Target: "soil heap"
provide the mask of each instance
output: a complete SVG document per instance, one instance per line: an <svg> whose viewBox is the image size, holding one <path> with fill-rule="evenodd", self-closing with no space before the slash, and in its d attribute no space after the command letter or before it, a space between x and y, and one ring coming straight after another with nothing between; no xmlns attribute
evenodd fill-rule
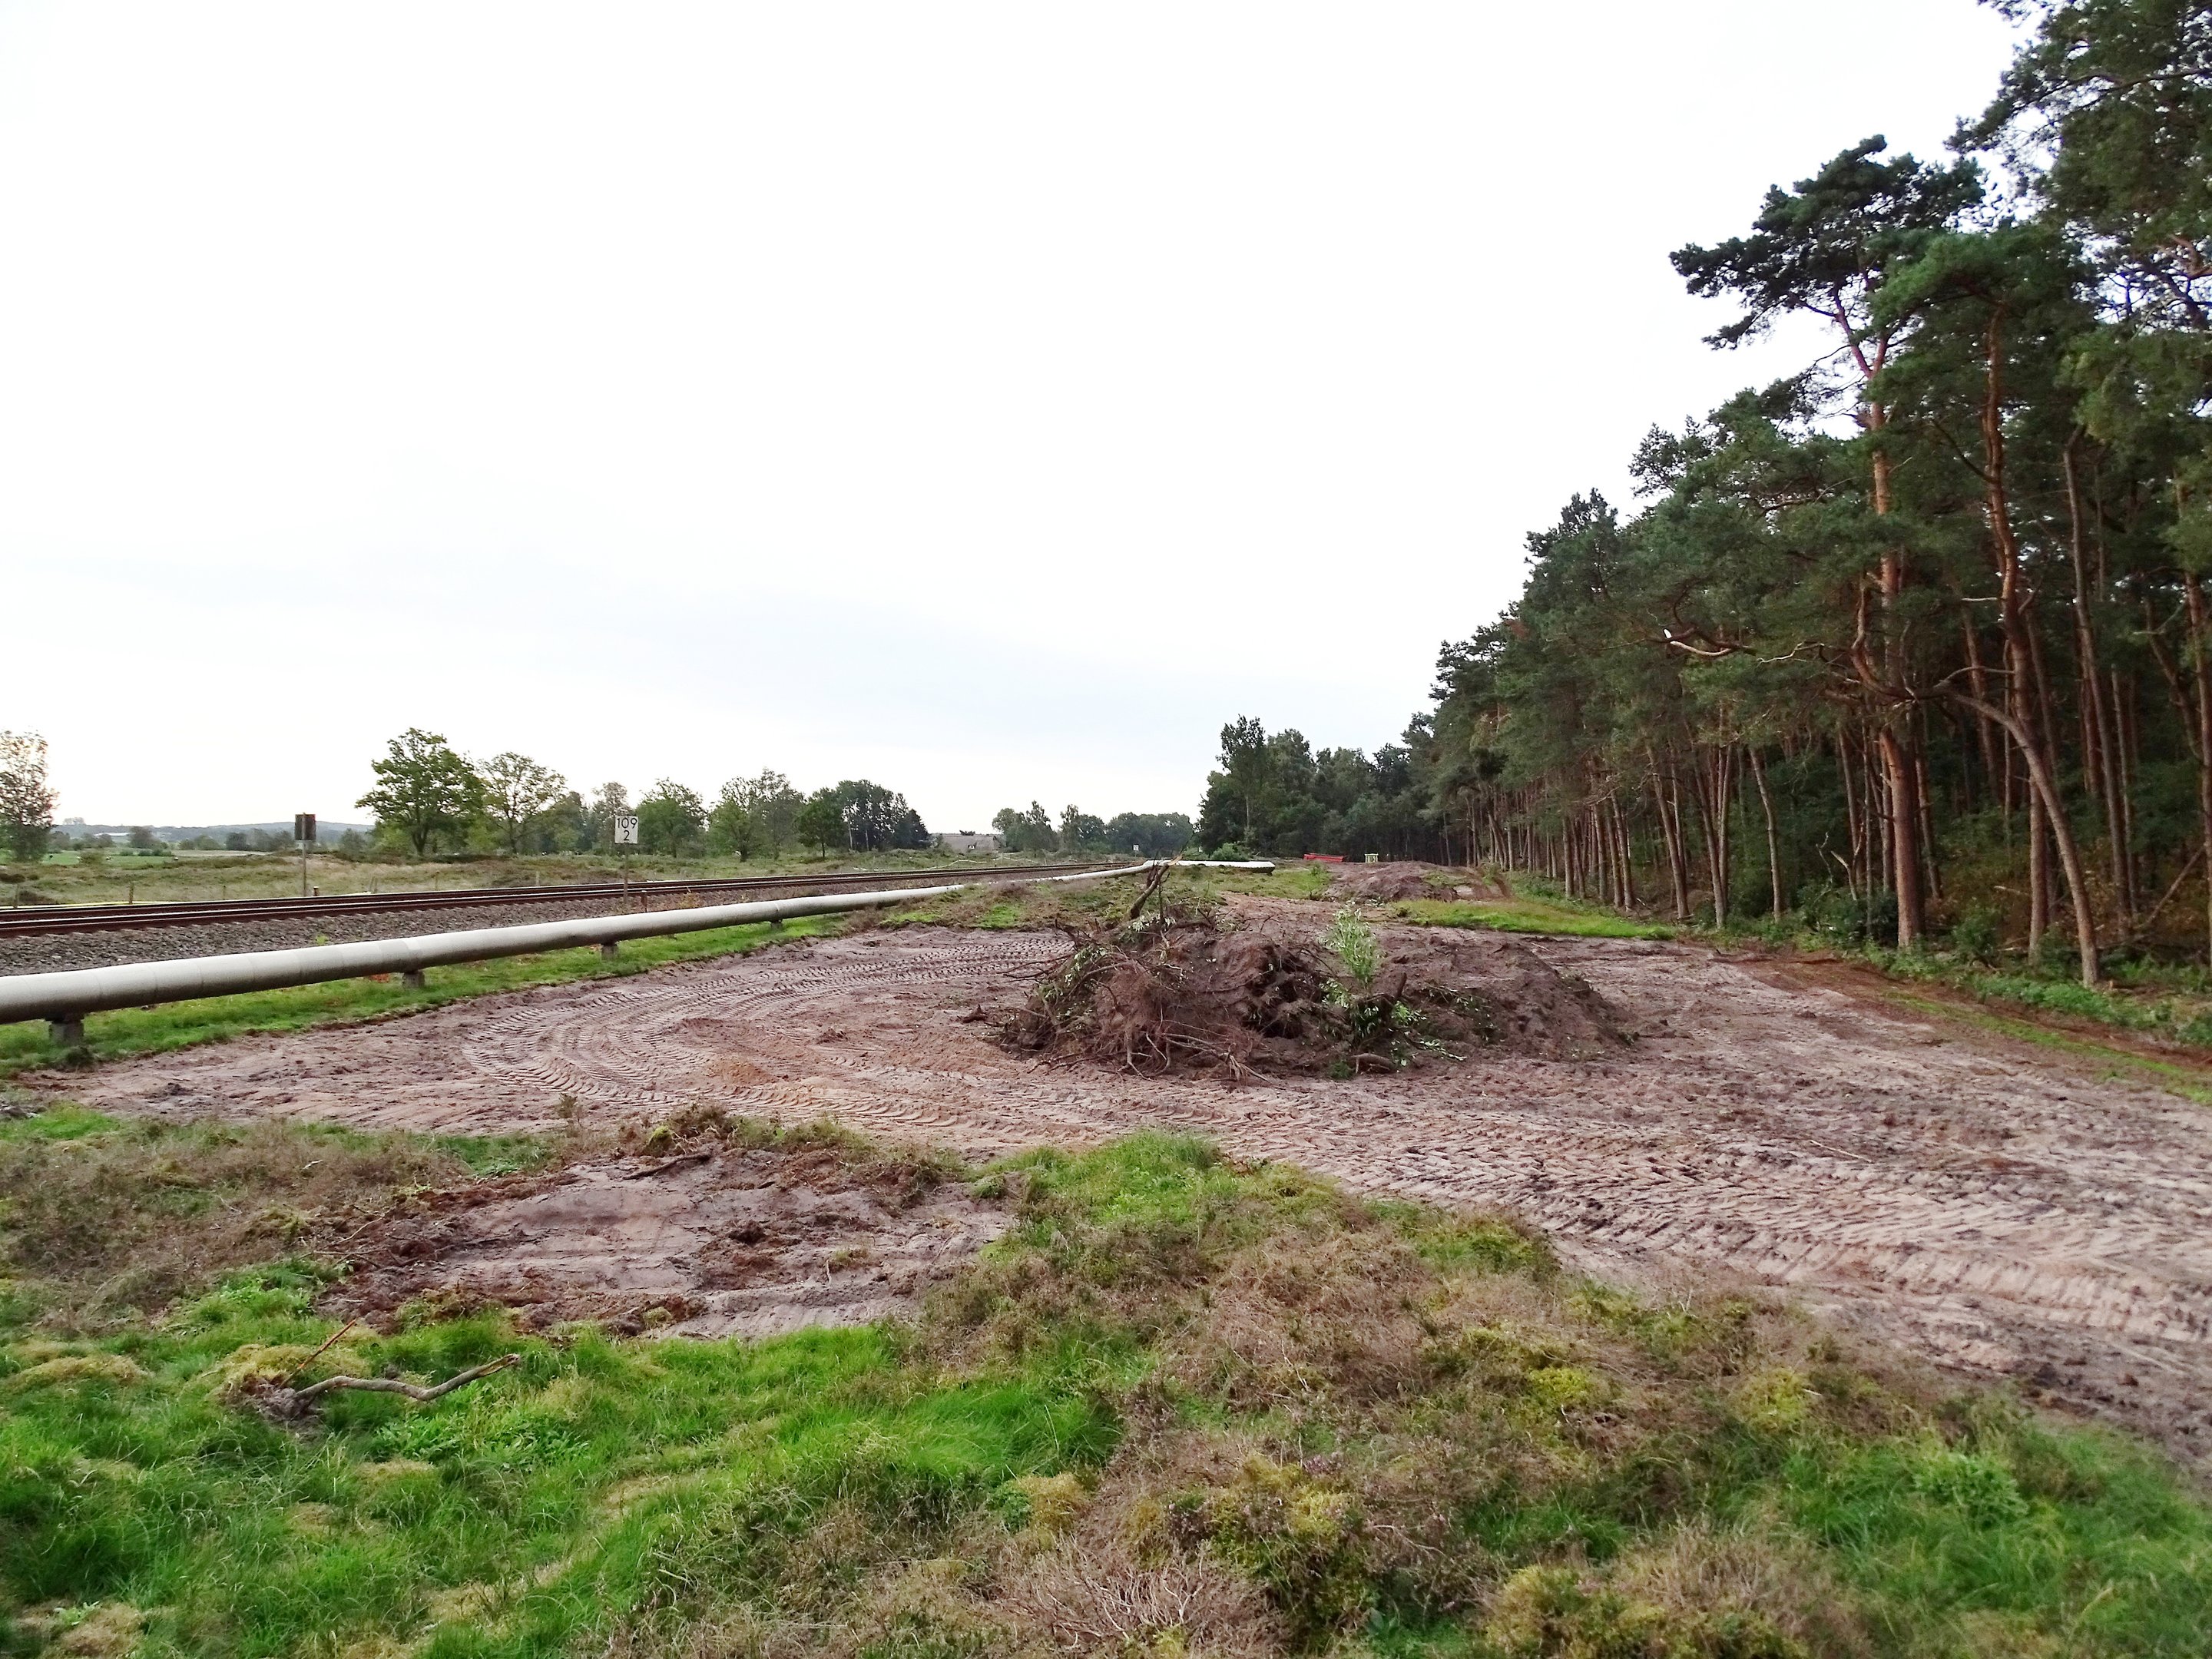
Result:
<svg viewBox="0 0 2212 1659"><path fill-rule="evenodd" d="M1234 1081L1248 1076L1384 1071L1464 1060L1489 1050L1555 1058L1585 1057L1625 1042L1614 1011L1584 981L1553 969L1525 945L1503 935L1408 927L1371 929L1379 962L1363 984L1310 928L1273 917L1229 927L1217 912L1171 911L1119 925L1070 927L1071 952L1040 978L1024 1006L970 1016L990 1022L1006 1047L1066 1062L1089 1061L1145 1074L1206 1072Z"/></svg>
<svg viewBox="0 0 2212 1659"><path fill-rule="evenodd" d="M1409 860L1373 865L1347 864L1333 867L1332 895L1370 902L1382 902L1425 898L1435 899L1461 896L1508 900L1514 896L1501 877L1487 875L1475 870Z"/></svg>

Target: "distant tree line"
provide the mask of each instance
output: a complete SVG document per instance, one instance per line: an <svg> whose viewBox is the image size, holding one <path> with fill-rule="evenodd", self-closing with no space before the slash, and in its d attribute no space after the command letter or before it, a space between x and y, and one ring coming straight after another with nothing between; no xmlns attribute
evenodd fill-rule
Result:
<svg viewBox="0 0 2212 1659"><path fill-rule="evenodd" d="M796 846L822 853L927 849L933 840L920 815L899 793L865 779L843 781L805 794L774 769L725 781L711 803L687 785L665 777L634 801L621 782L604 783L587 798L553 768L512 750L473 761L438 733L412 727L387 741L385 753L370 763L375 783L357 802L377 819L373 838L349 830L331 850L356 857L377 854L612 853L617 817L636 817L641 852L682 856L773 858ZM1180 852L1193 839L1190 821L1183 814L1121 814L1109 822L1068 806L1057 823L1035 805L1027 815L1002 811L997 823L1008 848L1019 851L1134 850L1152 857ZM0 842L18 862L33 861L57 842L101 852L114 838L87 834L78 842L54 831L46 740L35 733L0 732ZM184 845L204 850L284 851L295 845L284 830L231 830L221 842L205 834ZM127 845L145 851L161 847L150 826L129 830Z"/></svg>
<svg viewBox="0 0 2212 1659"><path fill-rule="evenodd" d="M805 795L773 769L726 781L711 804L689 786L665 777L634 801L621 782L604 783L587 799L553 768L509 750L477 763L459 752L440 734L411 728L389 741L384 756L370 763L376 782L356 804L375 813L380 837L416 857L472 848L520 854L614 851L617 817L636 817L641 852L688 856L773 857L796 845L823 852L926 848L932 840L921 817L902 794L866 780L848 780Z"/></svg>
<svg viewBox="0 0 2212 1659"><path fill-rule="evenodd" d="M1035 800L1025 812L1012 807L1001 808L991 821L1005 851L1031 854L1089 851L1125 853L1150 857L1171 857L1183 851L1195 838L1191 820L1183 813L1152 814L1124 812L1108 821L1070 804L1056 820Z"/></svg>
<svg viewBox="0 0 2212 1659"><path fill-rule="evenodd" d="M1371 757L1358 749L1328 748L1316 752L1302 732L1290 728L1270 733L1258 720L1242 716L1222 729L1220 750L1199 813L1196 839L1218 853L1327 853L1356 856L1370 852L1392 859L1448 857L1447 828L1431 805L1434 756L1425 721L1417 721L1404 744L1381 745Z"/></svg>
<svg viewBox="0 0 2212 1659"><path fill-rule="evenodd" d="M1736 306L1712 343L1727 349L1796 317L1827 331L1827 349L1800 374L1646 440L1633 459L1637 511L1585 493L1528 541L1530 570L1520 599L1495 623L1442 651L1434 708L1372 761L1240 721L1228 728L1199 825L1202 838L1285 850L1398 843L1545 872L1579 895L1722 921L1789 914L1911 950L1942 931L1975 949L2066 957L2093 983L2108 951L2212 936L2212 11L2169 0L2083 0L2008 9L2038 21L1985 112L1960 126L1950 160L1926 163L1870 137L1765 198L1746 234L1673 256L1691 292Z"/></svg>

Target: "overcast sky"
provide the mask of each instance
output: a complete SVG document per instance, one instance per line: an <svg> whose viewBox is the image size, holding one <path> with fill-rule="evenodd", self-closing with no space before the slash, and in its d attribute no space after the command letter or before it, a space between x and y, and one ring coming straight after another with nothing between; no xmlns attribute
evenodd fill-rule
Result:
<svg viewBox="0 0 2212 1659"><path fill-rule="evenodd" d="M1802 340L1726 355L1700 343L1729 313L1683 295L1668 251L1745 228L1762 192L1873 131L1928 154L1990 93L2012 35L1970 0L1584 0L1574 4L1018 3L244 5L0 5L0 721L49 737L63 814L108 822L349 817L384 738L418 724L479 755L520 748L589 787L782 769L805 788L862 775L905 792L934 829L980 828L1001 804L1194 811L1221 723L1239 713L1370 748L1424 704L1437 644L1480 627L1518 590L1524 537L1579 488L1626 495L1624 459L1640 434L1799 364Z"/></svg>

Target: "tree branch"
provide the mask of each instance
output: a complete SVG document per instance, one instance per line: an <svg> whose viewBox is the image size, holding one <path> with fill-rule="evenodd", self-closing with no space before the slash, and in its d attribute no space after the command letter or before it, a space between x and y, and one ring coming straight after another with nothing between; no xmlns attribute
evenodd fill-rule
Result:
<svg viewBox="0 0 2212 1659"><path fill-rule="evenodd" d="M508 1353L485 1364L461 1372L440 1383L426 1387L410 1384L394 1379L332 1376L296 1391L295 1398L301 1402L328 1391L344 1389L399 1394L419 1403L428 1403L478 1379L520 1363L520 1353Z"/></svg>

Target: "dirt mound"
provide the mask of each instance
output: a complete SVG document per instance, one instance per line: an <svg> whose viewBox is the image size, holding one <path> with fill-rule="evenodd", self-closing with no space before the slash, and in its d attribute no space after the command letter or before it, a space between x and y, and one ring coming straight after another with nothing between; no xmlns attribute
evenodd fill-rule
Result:
<svg viewBox="0 0 2212 1659"><path fill-rule="evenodd" d="M1482 1000L1495 1020L1489 1047L1519 1054L1546 1058L1583 1058L1627 1043L1622 1012L1577 974L1563 972L1510 935L1437 928L1379 928L1387 967L1377 985L1401 974L1413 985L1450 986Z"/></svg>
<svg viewBox="0 0 2212 1659"><path fill-rule="evenodd" d="M1505 897L1476 872L1410 860L1376 865L1349 864L1334 867L1332 896L1381 902L1409 899L1461 896Z"/></svg>
<svg viewBox="0 0 2212 1659"><path fill-rule="evenodd" d="M989 1022L1006 1047L1062 1060L1088 1060L1138 1073L1209 1073L1233 1081L1252 1075L1387 1071L1459 1060L1491 1048L1560 1058L1587 1054L1625 1042L1610 1008L1584 981L1557 973L1523 945L1498 935L1441 935L1427 929L1370 929L1352 920L1349 951L1367 954L1358 963L1309 931L1278 921L1228 930L1212 915L1175 915L1071 933L1073 949L1038 980L1025 1006L970 1017Z"/></svg>

